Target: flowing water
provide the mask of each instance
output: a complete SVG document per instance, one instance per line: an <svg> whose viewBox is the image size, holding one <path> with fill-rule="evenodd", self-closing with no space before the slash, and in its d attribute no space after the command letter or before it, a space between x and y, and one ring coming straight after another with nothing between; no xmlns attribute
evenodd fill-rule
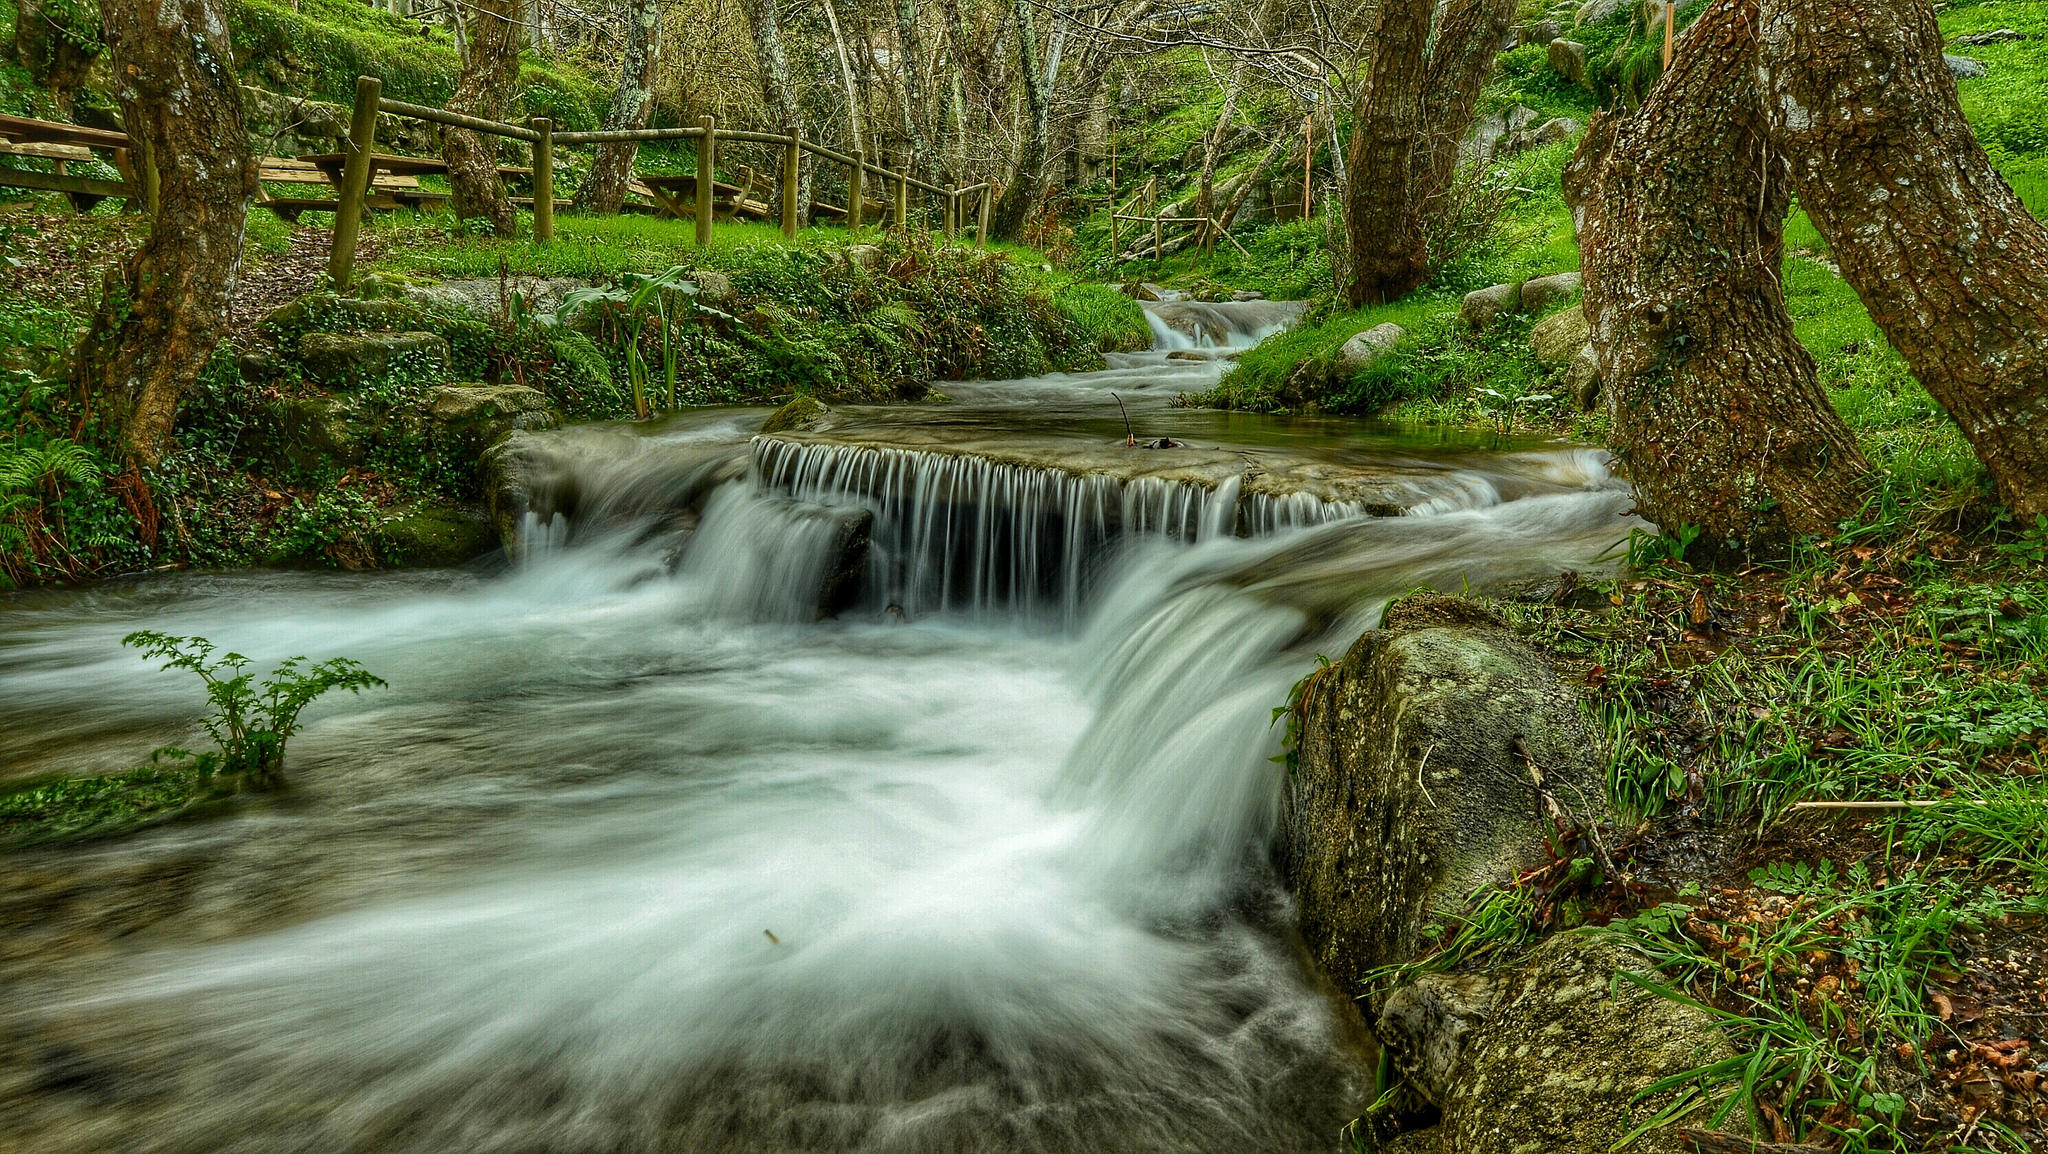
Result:
<svg viewBox="0 0 2048 1154"><path fill-rule="evenodd" d="M1304 968L1268 858L1281 797L1268 714L1319 650L1335 656L1393 594L1586 569L1629 530L1629 498L1588 451L1169 408L1170 396L1214 383L1222 364L1167 352L1249 341L1279 322L1270 309L1220 306L1192 338L1160 322L1161 348L1097 373L947 388L950 404L837 413L827 431L757 440L762 410L708 411L649 426L572 429L524 442L519 456L529 507L512 559L447 573L178 575L0 600L0 763L11 773L119 768L190 732L196 686L142 664L118 639L135 627L206 636L266 663L295 653L354 656L392 688L317 705L292 748L288 795L112 842L0 859L0 1150L351 1151L1331 1151L1372 1088L1347 1014ZM1125 448L1130 432L1186 449Z"/></svg>

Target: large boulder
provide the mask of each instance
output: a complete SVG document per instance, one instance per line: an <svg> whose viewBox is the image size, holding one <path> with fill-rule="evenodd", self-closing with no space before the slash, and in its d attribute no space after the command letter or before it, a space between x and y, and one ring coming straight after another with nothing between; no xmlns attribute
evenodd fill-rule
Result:
<svg viewBox="0 0 2048 1154"><path fill-rule="evenodd" d="M1342 380L1347 380L1368 369L1394 349L1406 335L1406 329L1389 321L1354 335L1339 350L1332 364L1333 375Z"/></svg>
<svg viewBox="0 0 2048 1154"><path fill-rule="evenodd" d="M1518 312L1520 308L1520 286L1516 284L1497 284L1465 294L1460 307L1460 319L1467 329L1476 332L1488 327L1501 315Z"/></svg>
<svg viewBox="0 0 2048 1154"><path fill-rule="evenodd" d="M1522 284L1519 297L1521 310L1526 313L1541 313L1556 304L1561 303L1580 291L1582 280L1580 272L1570 271L1531 279Z"/></svg>
<svg viewBox="0 0 2048 1154"><path fill-rule="evenodd" d="M1565 39L1554 39L1547 46L1547 60L1551 69L1570 83L1577 85L1585 85L1587 77L1587 47L1582 43Z"/></svg>
<svg viewBox="0 0 2048 1154"><path fill-rule="evenodd" d="M379 382L401 371L422 380L445 379L449 370L450 348L446 339L435 333L410 331L404 332L343 333L311 332L301 335L296 352L309 378L331 387L352 388Z"/></svg>
<svg viewBox="0 0 2048 1154"><path fill-rule="evenodd" d="M1423 593L1395 604L1381 628L1362 635L1340 663L1316 677L1304 695L1296 768L1286 784L1281 860L1282 874L1298 899L1301 934L1312 956L1340 987L1357 994L1368 970L1412 959L1425 941L1426 924L1461 911L1468 895L1483 887L1506 885L1522 871L1546 862L1552 830L1528 768L1539 767L1550 796L1575 822L1589 826L1605 816L1606 783L1577 696L1547 657L1481 607L1455 598Z"/></svg>
<svg viewBox="0 0 2048 1154"><path fill-rule="evenodd" d="M1564 385L1567 392L1576 402L1582 411L1591 411L1598 402L1601 385L1600 369L1597 354L1592 343L1588 341L1573 356L1566 366Z"/></svg>
<svg viewBox="0 0 2048 1154"><path fill-rule="evenodd" d="M1566 365L1591 338L1591 330L1582 306L1574 306L1545 318L1534 326L1530 333L1531 346L1539 365Z"/></svg>
<svg viewBox="0 0 2048 1154"><path fill-rule="evenodd" d="M491 551L499 545L489 515L480 507L464 504L422 502L392 510L384 519L375 533L376 552L385 565L413 567L455 566Z"/></svg>
<svg viewBox="0 0 2048 1154"><path fill-rule="evenodd" d="M467 384L434 388L426 403L426 413L440 428L440 441L463 456L474 459L515 432L530 432L556 428L560 421L541 392L528 386Z"/></svg>
<svg viewBox="0 0 2048 1154"><path fill-rule="evenodd" d="M1709 1013L1663 998L1618 977L1619 972L1647 970L1645 961L1615 945L1583 934L1559 934L1543 942L1517 967L1482 977L1435 975L1386 999L1376 1031L1413 1089L1441 1108L1441 1124L1409 1136L1403 1149L1450 1154L1603 1154L1674 1101L1676 1090L1636 1100L1643 1089L1660 1080L1729 1056L1732 1051ZM1648 1154L1676 1154L1685 1149L1668 1130L1652 1130L1628 1148ZM1698 1126L1704 1106L1688 1121Z"/></svg>

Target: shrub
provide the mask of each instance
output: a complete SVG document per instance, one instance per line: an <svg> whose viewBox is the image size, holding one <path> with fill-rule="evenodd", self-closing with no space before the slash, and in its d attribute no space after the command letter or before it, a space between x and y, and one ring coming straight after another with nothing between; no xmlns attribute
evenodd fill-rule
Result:
<svg viewBox="0 0 2048 1154"><path fill-rule="evenodd" d="M123 645L141 649L147 658L164 658L163 669L188 669L203 681L212 713L200 722L219 749L197 755L176 748L159 751L160 755L191 760L203 783L219 777L236 788L263 790L281 787L286 742L298 729L303 708L332 689L343 689L355 694L368 687L388 686L353 660L335 657L306 667L303 655L287 658L259 684L244 670L250 659L232 651L215 658L216 647L204 637L180 637L152 631L137 631L123 638Z"/></svg>

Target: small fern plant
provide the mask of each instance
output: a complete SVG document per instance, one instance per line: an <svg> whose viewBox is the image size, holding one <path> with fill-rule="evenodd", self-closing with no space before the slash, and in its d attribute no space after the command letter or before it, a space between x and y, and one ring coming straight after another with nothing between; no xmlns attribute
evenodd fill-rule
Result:
<svg viewBox="0 0 2048 1154"><path fill-rule="evenodd" d="M388 686L356 661L336 657L308 666L303 655L286 659L259 683L252 672L243 672L250 659L232 651L216 656L217 648L204 637L182 637L141 630L124 637L123 645L142 650L145 657L164 660L163 669L188 669L204 682L211 713L200 722L219 749L199 754L173 747L158 751L158 757L191 758L202 781L216 780L235 789L260 791L282 787L285 744L299 728L299 715L306 706L332 689L357 693L366 688Z"/></svg>

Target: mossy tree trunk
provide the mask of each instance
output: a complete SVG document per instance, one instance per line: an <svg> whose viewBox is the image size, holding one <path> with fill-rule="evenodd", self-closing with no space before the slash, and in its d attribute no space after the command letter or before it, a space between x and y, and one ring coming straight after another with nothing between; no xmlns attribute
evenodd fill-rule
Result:
<svg viewBox="0 0 2048 1154"><path fill-rule="evenodd" d="M1375 23L1370 71L1357 99L1349 151L1344 201L1347 259L1338 262L1346 271L1337 288L1352 307L1396 300L1424 282L1430 269L1426 225L1451 187L1459 144L1470 128L1480 90L1517 7L1515 0L1450 0L1439 18L1435 0L1383 0Z"/></svg>
<svg viewBox="0 0 2048 1154"><path fill-rule="evenodd" d="M1012 0L1012 18L1018 42L1018 69L1025 99L1027 118L1010 182L994 206L989 227L994 236L1013 240L1021 235L1032 211L1036 208L1045 190L1050 153L1050 124L1051 104L1050 81L1041 71L1036 32L1028 0Z"/></svg>
<svg viewBox="0 0 2048 1154"><path fill-rule="evenodd" d="M746 0L747 15L756 50L763 98L771 122L777 131L788 125L802 126L804 122L792 80L777 0ZM806 151L799 159L798 211L800 221L808 219L813 199L811 188L814 165L811 155ZM778 181L775 200L780 203L781 189Z"/></svg>
<svg viewBox="0 0 2048 1154"><path fill-rule="evenodd" d="M36 82L46 87L59 111L69 115L77 91L86 85L92 67L103 47L98 11L92 0L17 0L15 24L14 54Z"/></svg>
<svg viewBox="0 0 2048 1154"><path fill-rule="evenodd" d="M118 425L125 453L138 466L154 466L166 449L181 397L202 372L226 325L233 283L241 258L247 210L256 190L257 168L249 150L223 0L103 0L100 14L115 76L115 90L134 149L153 164L160 177L150 235L122 266L108 274L105 295L78 357L79 378L91 405Z"/></svg>
<svg viewBox="0 0 2048 1154"><path fill-rule="evenodd" d="M521 30L516 0L473 0L470 6L462 72L455 92L447 106L450 111L487 119L501 119L519 75L518 38ZM516 233L516 214L499 177L494 140L474 131L449 127L443 130L444 157L448 163L453 208L459 219L484 218L498 236L509 237Z"/></svg>
<svg viewBox="0 0 2048 1154"><path fill-rule="evenodd" d="M1768 0L1763 6L1759 69L1774 140L1792 160L1799 198L1874 320L1965 433L2009 506L2024 517L2048 513L2048 233L1994 169L1965 118L1929 0Z"/></svg>
<svg viewBox="0 0 2048 1154"><path fill-rule="evenodd" d="M1598 114L1563 178L1579 235L1586 311L1601 369L1611 446L1634 485L1642 515L1668 528L1697 525L1707 551L1740 554L1754 548L1782 549L1793 535L1826 532L1857 509L1869 467L1818 383L1814 360L1796 339L1781 293L1782 227L1791 196L1788 162L1770 140L1753 74L1757 0L1715 0L1679 42L1674 64L1637 112Z"/></svg>
<svg viewBox="0 0 2048 1154"><path fill-rule="evenodd" d="M661 6L658 0L629 0L626 9L626 41L621 60L619 82L602 128L608 131L626 131L646 128L654 103L653 83L660 50ZM596 214L614 215L621 211L632 176L638 145L632 142L598 144L582 194L583 208Z"/></svg>

